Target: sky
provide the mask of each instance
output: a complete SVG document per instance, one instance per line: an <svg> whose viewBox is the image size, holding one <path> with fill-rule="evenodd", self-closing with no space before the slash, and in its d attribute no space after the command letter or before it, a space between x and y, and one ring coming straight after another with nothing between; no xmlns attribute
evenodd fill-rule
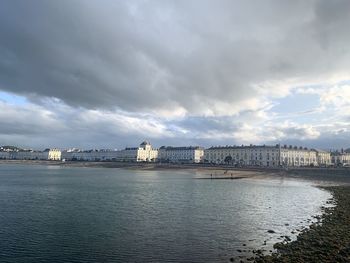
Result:
<svg viewBox="0 0 350 263"><path fill-rule="evenodd" d="M169 145L177 146L196 145L207 147L215 145L268 144L288 144L325 149L350 148L350 15L350 1L344 0L283 1L279 0L252 1L248 0L153 0L98 0L64 0L56 1L34 0L2 0L0 4L0 145L11 145L39 149L50 147L67 148L74 147L86 149L95 148L119 149L128 146L136 146L144 140L149 140L154 146Z"/></svg>

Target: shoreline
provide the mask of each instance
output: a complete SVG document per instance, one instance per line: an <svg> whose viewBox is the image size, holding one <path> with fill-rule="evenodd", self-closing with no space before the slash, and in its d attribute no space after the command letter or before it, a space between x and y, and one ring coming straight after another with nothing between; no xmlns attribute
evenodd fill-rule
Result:
<svg viewBox="0 0 350 263"><path fill-rule="evenodd" d="M317 185L334 184L350 184L350 168L323 168L301 167L280 168L260 167L236 167L220 165L194 164L181 164L147 163L112 162L69 161L63 162L59 161L39 160L0 160L0 164L27 165L35 165L69 167L98 168L115 168L141 170L175 170L192 171L204 174L204 178L217 179L235 179L252 178L256 179L275 178L288 178L301 180L305 180L313 182Z"/></svg>
<svg viewBox="0 0 350 263"><path fill-rule="evenodd" d="M266 263L272 263L283 262L287 263L298 262L308 262L313 263L324 262L328 263L333 262L350 262L350 186L342 186L320 186L321 188L331 192L335 206L331 207L322 207L322 215L317 222L312 224L298 235L296 240L291 242L285 241L274 244L276 251L269 255L264 255L256 252L256 256L248 259L247 262ZM231 262L236 261L232 257Z"/></svg>

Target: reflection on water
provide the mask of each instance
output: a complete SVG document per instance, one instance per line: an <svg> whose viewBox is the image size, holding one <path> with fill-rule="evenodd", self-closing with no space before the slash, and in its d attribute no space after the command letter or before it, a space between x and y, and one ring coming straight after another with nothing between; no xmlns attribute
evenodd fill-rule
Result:
<svg viewBox="0 0 350 263"><path fill-rule="evenodd" d="M240 255L239 250L262 248L268 251L281 235L291 236L291 232L305 225L305 221L320 212L320 208L331 195L327 192L313 187L308 183L281 179L275 180L197 180L198 175L188 171L142 171L115 169L76 168L60 167L2 165L0 169L0 240L0 262L7 262L204 262L227 262L230 257ZM272 230L277 233L269 234L267 230Z"/></svg>

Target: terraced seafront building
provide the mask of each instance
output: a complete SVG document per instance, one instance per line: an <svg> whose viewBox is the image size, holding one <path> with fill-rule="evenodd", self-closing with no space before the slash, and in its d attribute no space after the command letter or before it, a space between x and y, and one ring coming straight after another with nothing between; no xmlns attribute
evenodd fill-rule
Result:
<svg viewBox="0 0 350 263"><path fill-rule="evenodd" d="M204 148L198 146L178 147L167 146L163 146L159 148L158 157L158 161L162 162L179 163L200 163L203 161L204 153Z"/></svg>
<svg viewBox="0 0 350 263"><path fill-rule="evenodd" d="M332 162L335 166L339 166L348 167L350 166L350 153L343 150L339 151L332 152L331 155Z"/></svg>
<svg viewBox="0 0 350 263"><path fill-rule="evenodd" d="M317 166L319 165L317 161L317 151L313 149L303 148L304 147L291 146L287 147L286 144L284 147L280 147L280 165L285 166Z"/></svg>
<svg viewBox="0 0 350 263"><path fill-rule="evenodd" d="M9 153L4 151L0 151L0 159L9 159Z"/></svg>
<svg viewBox="0 0 350 263"><path fill-rule="evenodd" d="M204 151L204 162L212 163L217 164L224 164L246 166L280 166L280 145L272 146L254 146L256 145L245 146L241 146L218 146L209 148Z"/></svg>
<svg viewBox="0 0 350 263"><path fill-rule="evenodd" d="M143 141L139 147L127 147L122 150L94 150L82 151L76 149L62 152L62 159L65 159L67 161L77 160L78 161L110 161L133 162L155 162L158 157L158 149L154 149L148 141Z"/></svg>
<svg viewBox="0 0 350 263"><path fill-rule="evenodd" d="M47 151L16 151L12 152L9 152L9 158L7 159L25 160L48 160L49 152Z"/></svg>
<svg viewBox="0 0 350 263"><path fill-rule="evenodd" d="M9 151L0 151L0 159L19 160L61 160L61 151L57 149L48 149L44 151L23 150Z"/></svg>
<svg viewBox="0 0 350 263"><path fill-rule="evenodd" d="M118 151L112 150L86 150L72 149L68 149L70 150L62 151L62 160L69 161L117 161Z"/></svg>
<svg viewBox="0 0 350 263"><path fill-rule="evenodd" d="M332 164L331 152L330 151L326 151L317 149L315 149L316 153L318 166L325 167L331 166Z"/></svg>
<svg viewBox="0 0 350 263"><path fill-rule="evenodd" d="M219 146L206 149L204 155L204 162L219 164L224 164L244 166L255 166L276 167L299 166L297 167L306 166L328 166L331 164L330 159L330 153L328 152L300 147L283 145L283 146L278 144L274 146L258 145L240 146Z"/></svg>

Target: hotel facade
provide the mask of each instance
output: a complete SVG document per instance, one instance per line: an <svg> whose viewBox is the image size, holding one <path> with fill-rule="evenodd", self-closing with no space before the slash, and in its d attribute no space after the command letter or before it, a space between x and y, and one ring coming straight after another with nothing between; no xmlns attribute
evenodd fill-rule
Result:
<svg viewBox="0 0 350 263"><path fill-rule="evenodd" d="M60 150L56 148L52 149L49 149L48 152L48 160L58 161L61 160L61 150Z"/></svg>
<svg viewBox="0 0 350 263"><path fill-rule="evenodd" d="M222 164L242 166L279 166L280 158L280 153L279 146L255 146L252 145L248 146L218 146L209 148L204 151L204 162L208 163L217 164Z"/></svg>
<svg viewBox="0 0 350 263"><path fill-rule="evenodd" d="M158 160L159 162L180 163L199 163L203 162L204 152L204 148L197 146L181 147L163 146L159 148L158 156Z"/></svg>
<svg viewBox="0 0 350 263"><path fill-rule="evenodd" d="M118 151L108 150L91 150L83 151L76 149L71 149L73 150L62 151L62 154L61 159L67 161L116 161L117 159Z"/></svg>
<svg viewBox="0 0 350 263"><path fill-rule="evenodd" d="M19 160L50 160L49 153L49 151L33 151L29 150L27 151L10 151L0 152L0 159Z"/></svg>
<svg viewBox="0 0 350 263"><path fill-rule="evenodd" d="M321 151L300 147L283 145L282 147L278 144L274 146L268 146L264 145L260 146L253 145L247 146L219 146L206 149L204 155L204 162L215 164L223 164L239 166L253 166L276 167L286 167L293 166L297 167L308 166L327 166L331 165L330 152Z"/></svg>
<svg viewBox="0 0 350 263"><path fill-rule="evenodd" d="M123 150L119 151L117 159L117 161L132 162L156 162L158 158L158 149L153 149L151 144L147 141L145 141L141 143L139 147L131 148L126 148Z"/></svg>
<svg viewBox="0 0 350 263"><path fill-rule="evenodd" d="M335 151L337 152L333 152L331 156L332 162L335 166L342 166L346 167L350 166L350 153L345 152L342 150L341 152Z"/></svg>

